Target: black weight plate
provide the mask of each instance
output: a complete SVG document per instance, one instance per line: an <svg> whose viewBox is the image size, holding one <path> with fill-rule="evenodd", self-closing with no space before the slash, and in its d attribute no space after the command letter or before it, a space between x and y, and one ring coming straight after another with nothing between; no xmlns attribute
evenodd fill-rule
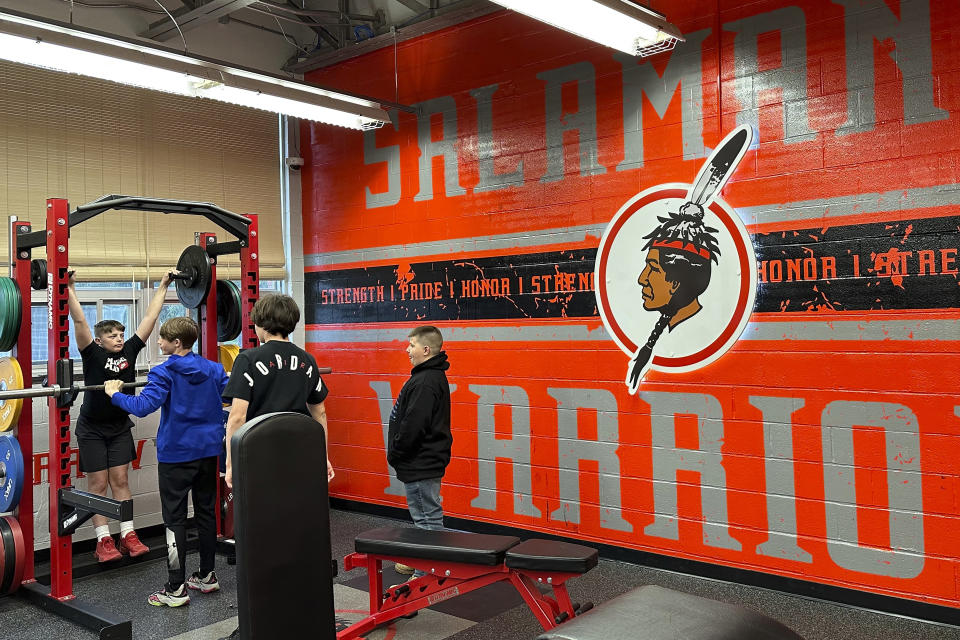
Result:
<svg viewBox="0 0 960 640"><path fill-rule="evenodd" d="M234 328L234 339L240 335L242 327L242 298L240 288L236 283L232 281L228 281L234 297L235 305L237 311L236 320L236 324Z"/></svg>
<svg viewBox="0 0 960 640"><path fill-rule="evenodd" d="M239 334L238 328L240 324L239 316L240 310L233 292L230 281L218 280L216 284L217 298L217 333L219 342L228 342L234 340Z"/></svg>
<svg viewBox="0 0 960 640"><path fill-rule="evenodd" d="M209 258L205 250L196 245L190 245L181 254L177 264L177 270L184 274L191 274L192 278L188 280L179 279L175 281L179 300L186 308L193 309L198 308L206 298L210 286L211 272Z"/></svg>
<svg viewBox="0 0 960 640"><path fill-rule="evenodd" d="M239 287L232 281L228 281L233 299L234 308L236 312L235 317L235 322L232 328L233 339L237 338L240 334L242 326L241 299Z"/></svg>
<svg viewBox="0 0 960 640"><path fill-rule="evenodd" d="M47 286L47 261L43 259L35 259L31 261L31 287L36 290L44 290Z"/></svg>

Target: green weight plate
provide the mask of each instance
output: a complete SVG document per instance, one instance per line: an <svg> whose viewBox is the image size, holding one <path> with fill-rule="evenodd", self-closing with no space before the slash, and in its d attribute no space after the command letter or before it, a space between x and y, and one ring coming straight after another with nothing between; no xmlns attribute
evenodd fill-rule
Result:
<svg viewBox="0 0 960 640"><path fill-rule="evenodd" d="M5 337L10 331L8 318L9 318L8 310L10 306L14 304L12 294L6 282L7 278L0 278L0 343L5 342Z"/></svg>
<svg viewBox="0 0 960 640"><path fill-rule="evenodd" d="M0 278L0 318L2 318L2 325L0 325L0 351L9 351L16 342L20 321L20 298L19 289L11 278Z"/></svg>
<svg viewBox="0 0 960 640"><path fill-rule="evenodd" d="M22 295L19 286L15 280L11 279L10 282L15 292L16 305L16 309L13 310L14 316L11 325L12 329L12 333L10 341L10 346L7 350L12 349L18 339L22 314L23 304ZM28 304L29 302L29 295L28 297Z"/></svg>
<svg viewBox="0 0 960 640"><path fill-rule="evenodd" d="M19 288L16 282L9 278L3 278L6 287L9 293L8 299L11 300L10 305L5 305L7 314L3 332L0 336L0 351L9 351L16 343L19 331L21 316L22 300Z"/></svg>

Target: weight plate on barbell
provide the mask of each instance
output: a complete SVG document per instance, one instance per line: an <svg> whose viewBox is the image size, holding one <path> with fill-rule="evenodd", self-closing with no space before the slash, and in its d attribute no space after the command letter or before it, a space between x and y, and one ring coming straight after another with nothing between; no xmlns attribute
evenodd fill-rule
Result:
<svg viewBox="0 0 960 640"><path fill-rule="evenodd" d="M24 463L19 442L13 435L8 434L0 436L0 513L12 512L19 503L24 483Z"/></svg>
<svg viewBox="0 0 960 640"><path fill-rule="evenodd" d="M176 269L183 274L189 274L191 280L175 279L178 299L188 309L198 308L206 298L210 286L211 270L208 255L204 249L196 245L189 245L181 254L178 260Z"/></svg>
<svg viewBox="0 0 960 640"><path fill-rule="evenodd" d="M0 361L0 390L23 390L23 377L21 367L16 359L4 356ZM17 425L22 407L23 399L0 399L0 431L8 431Z"/></svg>
<svg viewBox="0 0 960 640"><path fill-rule="evenodd" d="M47 261L44 259L33 259L31 262L31 287L35 290L44 290L47 286Z"/></svg>
<svg viewBox="0 0 960 640"><path fill-rule="evenodd" d="M240 309L235 286L229 280L217 280L217 326L218 342L230 342L238 337L241 323L240 318Z"/></svg>
<svg viewBox="0 0 960 640"><path fill-rule="evenodd" d="M5 516L0 519L0 595L14 593L21 585L26 559L26 552L21 528L17 519L12 516Z"/></svg>

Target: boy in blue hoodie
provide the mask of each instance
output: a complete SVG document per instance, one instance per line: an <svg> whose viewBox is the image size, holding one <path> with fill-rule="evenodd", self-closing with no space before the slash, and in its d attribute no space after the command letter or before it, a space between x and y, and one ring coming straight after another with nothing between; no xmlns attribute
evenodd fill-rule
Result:
<svg viewBox="0 0 960 640"><path fill-rule="evenodd" d="M168 580L165 587L148 597L150 605L175 607L190 603L186 587L206 593L218 590L219 586L214 570L216 543L215 509L218 472L217 458L222 453L225 430L222 417L222 394L228 378L222 365L199 356L191 350L198 336L198 327L190 317L176 317L165 322L160 329L158 343L167 360L149 371L147 384L136 397L119 393L121 380L107 381L105 390L114 405L138 417L143 417L161 408L161 418L156 439L159 489L168 550ZM185 580L185 557L187 497L191 489L193 493L194 516L198 530L200 569Z"/></svg>

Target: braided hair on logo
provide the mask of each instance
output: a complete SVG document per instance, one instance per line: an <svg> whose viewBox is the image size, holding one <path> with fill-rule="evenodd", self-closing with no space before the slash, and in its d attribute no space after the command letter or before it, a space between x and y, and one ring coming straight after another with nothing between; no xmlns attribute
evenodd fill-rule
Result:
<svg viewBox="0 0 960 640"><path fill-rule="evenodd" d="M659 225L649 234L643 237L647 241L642 250L658 249L659 263L667 280L676 283L676 288L668 303L658 309L661 314L647 340L638 350L631 362L627 382L631 393L635 392L641 377L651 358L654 346L671 322L679 311L692 303L706 290L711 278L711 263L717 263L720 252L716 235L718 230L704 224L704 208L696 202L685 202L677 212L669 212L667 217L658 216Z"/></svg>

